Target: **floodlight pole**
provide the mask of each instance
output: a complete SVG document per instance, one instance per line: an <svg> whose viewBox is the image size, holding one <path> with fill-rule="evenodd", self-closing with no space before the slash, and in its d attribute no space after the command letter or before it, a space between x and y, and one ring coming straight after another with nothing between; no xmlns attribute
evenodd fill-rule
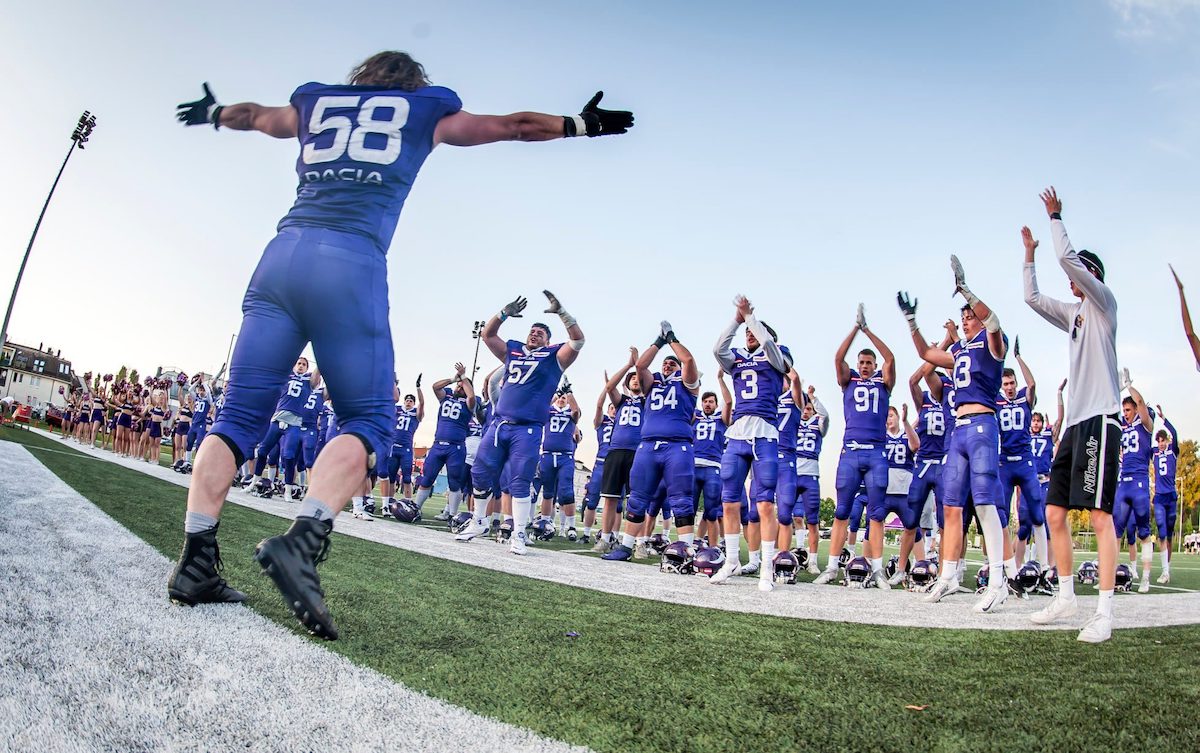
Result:
<svg viewBox="0 0 1200 753"><path fill-rule="evenodd" d="M16 297L32 248L51 199L68 162L76 147L83 149L96 125L96 118L87 110L80 117L70 138L72 142L55 179L37 220L19 269L10 297L0 332L0 344L7 343L7 329L9 325Z"/></svg>
<svg viewBox="0 0 1200 753"><path fill-rule="evenodd" d="M472 336L476 341L474 357L471 374L471 378L473 382L479 369L477 365L482 331L486 323L477 319L474 323Z"/></svg>

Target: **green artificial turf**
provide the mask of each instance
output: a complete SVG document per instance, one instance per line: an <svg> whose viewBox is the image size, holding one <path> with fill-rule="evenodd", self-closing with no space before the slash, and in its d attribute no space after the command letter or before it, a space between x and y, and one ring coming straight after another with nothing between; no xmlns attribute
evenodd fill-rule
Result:
<svg viewBox="0 0 1200 753"><path fill-rule="evenodd" d="M335 534L331 556L320 572L342 639L326 646L411 687L483 714L600 751L918 750L1200 750L1200 729L1192 721L1200 696L1199 626L1119 631L1107 645L1078 644L1073 631L1007 632L897 628L743 615L605 594L476 568ZM52 442L27 432L2 430L0 438L21 442L63 480L169 558L179 554L186 490L111 464L74 457ZM249 593L248 606L294 631L301 632L251 558L255 543L284 529L286 520L231 504L222 519L221 546L228 580Z"/></svg>

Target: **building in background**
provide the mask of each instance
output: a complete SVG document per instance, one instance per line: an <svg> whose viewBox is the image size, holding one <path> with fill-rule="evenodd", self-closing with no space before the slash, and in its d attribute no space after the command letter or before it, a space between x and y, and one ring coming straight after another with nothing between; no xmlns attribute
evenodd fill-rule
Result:
<svg viewBox="0 0 1200 753"><path fill-rule="evenodd" d="M36 348L6 341L0 360L0 398L10 396L20 403L30 405L37 409L50 405L62 407L66 404L66 395L58 393L60 388L67 394L72 387L80 386L70 361L61 358L61 350L54 350L41 344Z"/></svg>

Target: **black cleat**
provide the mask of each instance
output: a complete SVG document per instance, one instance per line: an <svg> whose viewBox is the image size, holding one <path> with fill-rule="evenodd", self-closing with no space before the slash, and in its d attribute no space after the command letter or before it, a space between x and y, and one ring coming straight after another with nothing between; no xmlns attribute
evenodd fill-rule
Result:
<svg viewBox="0 0 1200 753"><path fill-rule="evenodd" d="M209 530L193 534L187 534L181 555L169 578L167 586L169 598L176 603L188 606L204 603L239 603L245 601L246 595L228 585L219 575L222 565L216 538L217 526Z"/></svg>
<svg viewBox="0 0 1200 753"><path fill-rule="evenodd" d="M327 556L332 525L313 517L298 517L286 533L262 541L256 549L255 558L266 573L273 581L296 618L315 636L328 640L337 640L338 633L324 600L324 594L316 568Z"/></svg>

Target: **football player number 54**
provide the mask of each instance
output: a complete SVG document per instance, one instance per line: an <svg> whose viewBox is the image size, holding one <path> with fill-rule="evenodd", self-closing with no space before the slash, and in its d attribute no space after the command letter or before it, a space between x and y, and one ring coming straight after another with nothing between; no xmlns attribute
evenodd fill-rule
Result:
<svg viewBox="0 0 1200 753"><path fill-rule="evenodd" d="M305 164L319 164L338 160L345 154L352 160L383 165L393 164L399 156L402 146L401 131L406 124L409 113L409 101L403 97L387 96L368 97L360 106L361 96L326 96L318 99L314 107L307 127L311 137L333 130L333 141L328 147L318 147L312 142L305 144L302 153ZM325 115L328 110L350 108L359 107L354 121L346 115ZM383 119L377 118L381 111L385 113L390 112L390 117ZM367 139L370 134L376 134L383 138Z"/></svg>

